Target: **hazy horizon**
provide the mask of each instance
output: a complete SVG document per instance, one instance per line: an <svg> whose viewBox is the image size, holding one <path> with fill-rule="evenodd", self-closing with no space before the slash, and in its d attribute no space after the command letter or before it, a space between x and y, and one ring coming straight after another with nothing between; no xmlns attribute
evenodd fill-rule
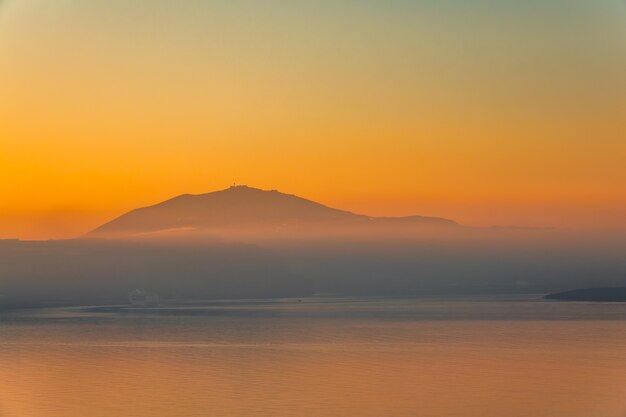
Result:
<svg viewBox="0 0 626 417"><path fill-rule="evenodd" d="M502 229L517 230L551 230L555 232L574 233L578 232L591 236L599 236L603 234L620 234L623 229L619 226L614 227L582 226L558 226L546 224L541 225L533 224L505 224L489 223L483 224L461 223L453 218L447 218L439 216L435 213L426 214L417 212L376 215L368 213L345 210L341 207L327 205L296 194L286 194L274 188L268 189L262 189L244 184L232 184L227 187L195 194L189 193L181 193L145 206L131 207L127 210L112 214L100 221L92 220L86 221L80 213L66 213L68 217L62 216L54 221L55 213L48 213L51 217L47 221L43 218L36 220L29 213L23 214L31 219L32 223L26 228L24 234L7 234L7 228L0 229L0 239L38 240L78 239L111 222L132 212L157 207L167 202L186 196L202 196L224 191L238 187L242 187L267 192L275 192L289 196L293 196L325 207L332 210L342 211L357 216L380 219L403 219L413 217L422 217L428 219L439 219L452 222L460 226L476 230ZM52 224L57 221L61 221L60 226L65 225L69 222L75 221L74 227L79 229L71 232L64 231L60 232L48 231L52 234L42 235L41 227ZM7 221L13 219L10 214L5 217ZM241 231L246 231L246 226L242 225ZM18 221L18 227L24 226ZM3 230L5 235L1 234Z"/></svg>

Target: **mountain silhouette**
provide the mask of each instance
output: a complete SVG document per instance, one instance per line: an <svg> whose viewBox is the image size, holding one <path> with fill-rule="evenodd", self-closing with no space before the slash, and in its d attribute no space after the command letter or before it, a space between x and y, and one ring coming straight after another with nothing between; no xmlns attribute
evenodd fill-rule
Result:
<svg viewBox="0 0 626 417"><path fill-rule="evenodd" d="M223 231L235 229L241 231L251 230L258 231L279 230L283 231L313 229L321 230L325 227L338 228L365 229L404 228L408 226L456 226L455 222L443 218L414 216L393 218L385 217L377 218L328 207L319 203L296 196L282 193L275 190L267 191L242 185L238 185L222 190L198 195L184 194L152 206L135 209L101 226L86 235L89 237L120 237L172 232L200 232Z"/></svg>

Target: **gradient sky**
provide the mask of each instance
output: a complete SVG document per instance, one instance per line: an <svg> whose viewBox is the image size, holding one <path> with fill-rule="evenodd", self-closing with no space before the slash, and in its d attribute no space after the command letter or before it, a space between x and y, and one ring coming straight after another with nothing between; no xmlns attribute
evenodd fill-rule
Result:
<svg viewBox="0 0 626 417"><path fill-rule="evenodd" d="M2 0L0 10L0 237L42 238L75 236L131 208L151 204L181 193L203 193L239 183L297 194L332 206L373 215L439 214L470 225L509 224L536 226L626 228L626 3L621 0L474 0L316 0L180 0Z"/></svg>

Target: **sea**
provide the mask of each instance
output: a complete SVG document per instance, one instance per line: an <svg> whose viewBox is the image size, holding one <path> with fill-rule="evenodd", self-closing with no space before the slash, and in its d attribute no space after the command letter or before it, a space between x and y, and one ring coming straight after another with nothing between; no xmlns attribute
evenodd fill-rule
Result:
<svg viewBox="0 0 626 417"><path fill-rule="evenodd" d="M118 306L57 308L0 312L0 417L17 417L391 417L626 417L626 303L551 302L534 295L508 296L436 298L321 298L250 300L228 300L148 308Z"/></svg>

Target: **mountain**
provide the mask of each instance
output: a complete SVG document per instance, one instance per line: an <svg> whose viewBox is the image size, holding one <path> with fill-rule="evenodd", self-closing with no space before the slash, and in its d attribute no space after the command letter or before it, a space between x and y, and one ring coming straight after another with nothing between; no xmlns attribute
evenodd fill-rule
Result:
<svg viewBox="0 0 626 417"><path fill-rule="evenodd" d="M602 302L626 302L626 287L608 287L606 288L589 288L579 289L557 293L553 293L549 294L544 297L546 299L569 301L579 301Z"/></svg>
<svg viewBox="0 0 626 417"><path fill-rule="evenodd" d="M323 231L326 226L334 230L345 228L363 230L403 229L414 226L456 226L455 222L440 218L415 216L395 218L379 218L362 215L328 207L313 201L296 196L282 193L275 190L268 191L241 185L223 190L199 195L184 194L155 205L131 211L107 223L88 233L87 237L122 237L161 233L205 233L234 230L241 231L279 231L287 233L291 231Z"/></svg>

